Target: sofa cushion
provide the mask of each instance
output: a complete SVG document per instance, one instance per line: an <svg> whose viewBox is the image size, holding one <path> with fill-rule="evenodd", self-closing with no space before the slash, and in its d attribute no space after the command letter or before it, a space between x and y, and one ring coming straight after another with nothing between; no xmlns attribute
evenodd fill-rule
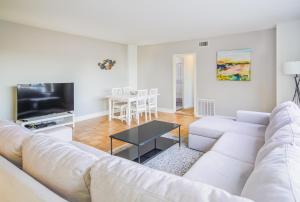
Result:
<svg viewBox="0 0 300 202"><path fill-rule="evenodd" d="M218 140L212 148L211 150L214 151L221 153L235 159L246 162L254 165L258 150L262 147L264 143L264 139L262 138L249 136L247 135L242 135L240 134L227 132Z"/></svg>
<svg viewBox="0 0 300 202"><path fill-rule="evenodd" d="M0 128L3 128L17 125L17 124L11 121L5 120L0 120Z"/></svg>
<svg viewBox="0 0 300 202"><path fill-rule="evenodd" d="M41 135L34 136L24 142L22 151L23 153L23 169L28 173L46 186L53 190L60 195L70 201L75 202L86 202L90 201L89 187L90 183L90 176L89 174L91 166L97 161L97 157L78 148L67 142Z"/></svg>
<svg viewBox="0 0 300 202"><path fill-rule="evenodd" d="M300 123L296 122L291 122L291 123L286 125L278 130L270 137L268 141L275 141L281 143L294 144L298 144L296 145L300 146Z"/></svg>
<svg viewBox="0 0 300 202"><path fill-rule="evenodd" d="M203 152L206 152L210 150L213 146L217 140L218 139L208 138L203 136L191 134L189 134L188 139L188 147L195 150Z"/></svg>
<svg viewBox="0 0 300 202"><path fill-rule="evenodd" d="M256 157L255 164L253 165L257 166L270 152L276 148L281 146L284 143L280 142L272 141L268 141L268 142L264 144L258 152Z"/></svg>
<svg viewBox="0 0 300 202"><path fill-rule="evenodd" d="M296 145L300 146L300 124L295 122L293 123L287 124L281 128L276 131L263 146L259 151L256 158L256 165L266 156L275 148L278 147L283 144L289 144Z"/></svg>
<svg viewBox="0 0 300 202"><path fill-rule="evenodd" d="M236 113L236 120L240 122L244 122L257 124L266 125L266 127L269 123L270 115L270 113L260 112L252 111L238 110Z"/></svg>
<svg viewBox="0 0 300 202"><path fill-rule="evenodd" d="M31 132L27 129L23 128L16 124L12 122L6 121L0 121L0 154L10 161L16 165L16 166L21 167L22 163L22 154L21 150L22 144L25 140L31 136Z"/></svg>
<svg viewBox="0 0 300 202"><path fill-rule="evenodd" d="M109 154L103 151L90 146L76 141L69 142L71 143L71 144L84 151L92 154L96 156L97 157L102 157L103 155L107 155L105 156L109 155Z"/></svg>
<svg viewBox="0 0 300 202"><path fill-rule="evenodd" d="M272 136L275 132L286 125L293 122L299 122L300 124L300 111L299 107L295 104L291 102L286 102L288 103L283 103L281 107L275 108L271 114L270 118L270 122L266 130L265 135L265 141L267 142Z"/></svg>
<svg viewBox="0 0 300 202"><path fill-rule="evenodd" d="M241 195L252 199L257 202L291 202L300 201L300 172L299 174L300 166L300 147L293 145L285 144L275 148L257 165L247 181Z"/></svg>
<svg viewBox="0 0 300 202"><path fill-rule="evenodd" d="M180 202L184 201L219 202L219 201L226 202L250 201L248 199L244 199L238 196L231 195L223 190L201 183L191 181L187 179L149 168L127 160L112 156L106 156L101 158L92 168L91 173L91 196L93 202L121 202L125 201L148 202Z"/></svg>
<svg viewBox="0 0 300 202"><path fill-rule="evenodd" d="M1 202L68 202L60 197L50 190L38 182L33 178L24 172L6 159L0 156L0 190Z"/></svg>
<svg viewBox="0 0 300 202"><path fill-rule="evenodd" d="M184 176L186 178L196 181L209 184L225 190L232 194L240 195L241 192L245 183L253 168L251 164L234 159L227 156L214 151L209 151L200 158Z"/></svg>
<svg viewBox="0 0 300 202"><path fill-rule="evenodd" d="M271 113L270 118L270 119L278 112L287 107L293 106L297 105L293 102L291 101L288 101L284 102L280 104L275 107L274 108Z"/></svg>
<svg viewBox="0 0 300 202"><path fill-rule="evenodd" d="M240 122L229 119L214 117L205 117L203 118L198 120L189 125L189 133L191 134L198 135L211 138L218 138L225 132L234 132L238 133L242 132L244 134L254 136L260 136L260 137L264 136L264 131L265 133L266 126L263 125Z"/></svg>

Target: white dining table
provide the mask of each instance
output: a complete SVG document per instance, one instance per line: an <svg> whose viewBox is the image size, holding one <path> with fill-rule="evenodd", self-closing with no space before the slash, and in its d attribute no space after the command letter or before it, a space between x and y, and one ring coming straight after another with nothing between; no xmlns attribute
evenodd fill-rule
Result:
<svg viewBox="0 0 300 202"><path fill-rule="evenodd" d="M130 125L131 123L131 104L137 101L137 95L130 95L116 96L110 95L105 97L108 99L109 111L109 121L111 121L113 116L112 111L112 102L115 101L128 103L127 104L126 120L127 124ZM153 96L158 96L161 94L157 94L155 95L147 95L146 98L148 99Z"/></svg>

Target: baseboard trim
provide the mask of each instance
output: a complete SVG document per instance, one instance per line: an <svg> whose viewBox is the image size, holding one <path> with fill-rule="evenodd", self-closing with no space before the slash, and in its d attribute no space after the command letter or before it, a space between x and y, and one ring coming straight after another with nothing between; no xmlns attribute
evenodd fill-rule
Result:
<svg viewBox="0 0 300 202"><path fill-rule="evenodd" d="M75 122L78 122L87 120L100 117L103 116L108 115L108 111L106 110L107 111L102 111L94 113L84 115L80 115L80 116L75 115ZM176 112L172 109L166 108L158 108L159 113L160 112L169 113L174 113Z"/></svg>
<svg viewBox="0 0 300 202"><path fill-rule="evenodd" d="M215 117L225 119L230 119L234 120L237 118L233 116L216 115L212 116ZM203 118L208 116L204 116L196 114L195 117L198 118Z"/></svg>
<svg viewBox="0 0 300 202"><path fill-rule="evenodd" d="M103 116L108 115L108 111L100 111L102 112L98 112L84 115L79 116L75 116L75 122L78 122L87 120L100 117Z"/></svg>
<svg viewBox="0 0 300 202"><path fill-rule="evenodd" d="M159 113L160 112L169 113L174 113L176 112L172 109L166 108L158 108Z"/></svg>
<svg viewBox="0 0 300 202"><path fill-rule="evenodd" d="M87 120L100 117L103 116L104 116L108 115L108 111L100 111L102 112L98 112L84 115L79 116L75 116L75 122L78 122ZM174 113L176 112L172 109L166 108L158 108L159 113L160 112L169 113ZM230 119L235 119L235 117L231 116L215 115L215 117ZM204 117L196 114L195 117L199 118L203 118Z"/></svg>

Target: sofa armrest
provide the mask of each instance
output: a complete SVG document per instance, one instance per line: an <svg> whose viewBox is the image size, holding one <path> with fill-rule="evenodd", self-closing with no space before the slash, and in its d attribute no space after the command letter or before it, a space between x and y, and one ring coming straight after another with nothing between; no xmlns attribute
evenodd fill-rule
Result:
<svg viewBox="0 0 300 202"><path fill-rule="evenodd" d="M238 110L236 116L236 120L240 122L246 122L255 124L266 125L266 127L269 123L270 113L260 112L250 111Z"/></svg>

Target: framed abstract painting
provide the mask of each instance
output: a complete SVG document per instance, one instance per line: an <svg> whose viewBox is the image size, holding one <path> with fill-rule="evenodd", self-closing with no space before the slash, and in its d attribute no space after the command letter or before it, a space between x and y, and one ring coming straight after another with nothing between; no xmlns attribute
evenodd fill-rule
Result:
<svg viewBox="0 0 300 202"><path fill-rule="evenodd" d="M241 50L219 51L217 53L217 79L219 80L240 81L250 81L251 79L251 56L252 50L250 49L241 49Z"/></svg>

